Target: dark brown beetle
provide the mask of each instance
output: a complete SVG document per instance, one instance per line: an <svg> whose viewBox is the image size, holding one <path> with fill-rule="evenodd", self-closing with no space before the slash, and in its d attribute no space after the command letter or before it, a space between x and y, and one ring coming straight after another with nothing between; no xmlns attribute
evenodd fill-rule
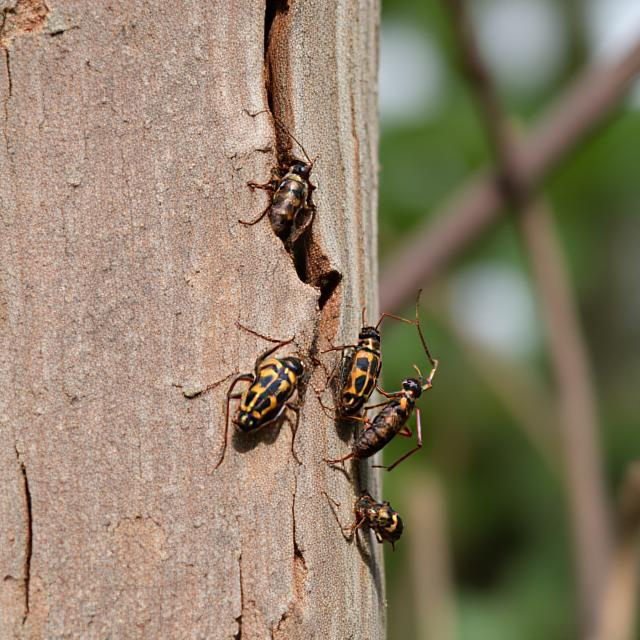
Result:
<svg viewBox="0 0 640 640"><path fill-rule="evenodd" d="M275 123L300 146L307 162L294 158L287 165L278 167L272 180L263 184L252 182L248 183L251 188L263 189L274 193L272 200L266 209L254 220L249 221L239 220L242 225L249 226L257 224L267 213L274 233L290 246L297 241L312 222L315 215L315 207L311 201L311 194L315 187L309 179L313 164L303 146L274 115ZM300 222L300 215L304 210L310 213L304 221Z"/></svg>

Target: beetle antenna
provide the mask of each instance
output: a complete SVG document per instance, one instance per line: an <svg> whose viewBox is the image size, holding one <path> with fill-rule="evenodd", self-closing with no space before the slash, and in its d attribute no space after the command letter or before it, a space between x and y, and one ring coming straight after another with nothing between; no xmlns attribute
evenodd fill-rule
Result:
<svg viewBox="0 0 640 640"><path fill-rule="evenodd" d="M288 136L296 142L302 151L306 159L310 165L312 167L317 159L317 156L312 162L311 160L302 144L288 129L280 119L276 116L272 114L273 119Z"/></svg>
<svg viewBox="0 0 640 640"><path fill-rule="evenodd" d="M416 317L415 324L417 328L421 342L427 356L433 367L433 373L435 373L435 369L437 369L438 361L433 358L427 345L421 328L419 314L419 306L422 289L420 289L417 296L416 301Z"/></svg>
<svg viewBox="0 0 640 640"><path fill-rule="evenodd" d="M263 113L270 113L273 119L287 135L295 141L301 149L306 159L312 168L318 158L318 155L312 162L309 157L304 147L298 139L293 135L279 118L272 113L271 113L269 109L264 109L254 113L249 112L247 109L244 109L245 113L253 117Z"/></svg>

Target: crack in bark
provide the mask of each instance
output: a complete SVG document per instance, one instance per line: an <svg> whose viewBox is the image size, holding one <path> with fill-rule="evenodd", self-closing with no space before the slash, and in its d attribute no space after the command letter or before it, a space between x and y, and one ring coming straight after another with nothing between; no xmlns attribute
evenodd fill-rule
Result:
<svg viewBox="0 0 640 640"><path fill-rule="evenodd" d="M297 557L300 560L306 572L307 569L306 564L301 547L299 545L296 538L296 521L295 508L297 492L297 472L294 481L294 488L292 498L292 532L293 540L294 562Z"/></svg>
<svg viewBox="0 0 640 640"><path fill-rule="evenodd" d="M240 615L235 618L238 625L238 629L234 636L235 640L242 640L242 620L244 609L244 597L242 581L242 554L240 554L238 558L239 576L240 598Z"/></svg>
<svg viewBox="0 0 640 640"><path fill-rule="evenodd" d="M313 231L313 223L291 246L285 239L284 243L300 281L319 289L318 305L320 314L316 321L310 352L310 356L313 361L318 351L319 334L332 335L336 332L340 312L342 275L331 263ZM290 84L282 84L281 80L291 78L288 56L283 53L291 36L288 20L289 2L285 0L265 0L264 34L265 94L269 111L281 121L291 120L284 115L293 101L286 95L291 88ZM292 626L301 623L305 594L305 583L308 571L303 549L297 538L296 508L298 477L296 470L291 503L292 553L291 579L292 584L291 600L277 622L269 628L272 639L285 637ZM282 166L291 164L291 139L276 126L274 132L277 163ZM239 556L240 614L235 619L238 626L234 638L241 640L246 606L242 570L242 552ZM306 391L306 385L297 390L302 402Z"/></svg>
<svg viewBox="0 0 640 640"><path fill-rule="evenodd" d="M276 640L282 637L289 637L285 623L290 619L292 624L298 626L301 624L302 612L304 605L304 584L308 571L303 551L296 538L296 525L295 508L297 492L297 474L296 474L292 499L293 566L292 568L293 586L293 597L292 599L276 624L270 628L270 632L271 640Z"/></svg>
<svg viewBox="0 0 640 640"><path fill-rule="evenodd" d="M30 610L29 596L30 586L31 563L33 548L33 534L32 501L26 467L20 456L17 446L14 446L15 452L20 469L22 480L22 489L24 500L26 516L24 558L23 573L24 610L22 624L24 625Z"/></svg>
<svg viewBox="0 0 640 640"><path fill-rule="evenodd" d="M8 91L3 101L4 119L3 135L5 146L7 153L7 160L11 162L8 133L9 119L9 101L12 96L12 80L10 64L10 56L8 48L2 47L4 51L5 66L7 78ZM6 19L6 13L3 13L4 18L0 29L0 33L4 26L4 22Z"/></svg>

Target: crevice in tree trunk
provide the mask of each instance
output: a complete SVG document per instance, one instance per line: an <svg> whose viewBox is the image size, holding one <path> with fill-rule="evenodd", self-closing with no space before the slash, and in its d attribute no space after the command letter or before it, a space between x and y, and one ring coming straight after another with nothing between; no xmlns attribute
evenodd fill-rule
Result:
<svg viewBox="0 0 640 640"><path fill-rule="evenodd" d="M268 103L270 111L273 112L273 108L272 95L270 90L268 57L269 43L271 35L271 31L277 14L288 12L289 8L288 0L266 0L265 11L264 47L266 68L265 69Z"/></svg>
<svg viewBox="0 0 640 640"><path fill-rule="evenodd" d="M292 102L289 95L277 95L283 84L274 80L276 78L291 77L288 57L281 54L288 49L287 43L290 36L289 19L289 0L267 0L265 7L265 81L267 101L270 112L283 122L288 120L284 111L290 108ZM313 234L313 223L291 246L285 245L294 265L298 277L303 283L312 285L320 290L319 307L321 311L327 302L335 292L343 277L341 273L333 267ZM276 147L279 164L288 165L291 161L291 139L276 125L275 130Z"/></svg>
<svg viewBox="0 0 640 640"><path fill-rule="evenodd" d="M32 523L32 501L28 478L25 465L21 459L17 447L15 447L16 456L20 469L22 480L22 491L24 500L25 514L25 542L23 572L24 614L23 612L22 624L24 625L30 610L29 605L30 577L31 570L30 570L32 555L33 526Z"/></svg>
<svg viewBox="0 0 640 640"><path fill-rule="evenodd" d="M7 78L8 86L8 90L7 95L5 101L5 115L8 115L8 101L12 94L12 80L10 63L10 59L9 48L4 48L5 56L5 63Z"/></svg>

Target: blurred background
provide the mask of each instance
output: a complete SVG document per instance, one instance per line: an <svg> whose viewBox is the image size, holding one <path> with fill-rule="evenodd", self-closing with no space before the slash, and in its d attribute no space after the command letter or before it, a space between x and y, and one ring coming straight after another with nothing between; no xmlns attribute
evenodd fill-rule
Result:
<svg viewBox="0 0 640 640"><path fill-rule="evenodd" d="M432 389L420 400L425 446L384 478L384 496L405 519L405 535L393 552L386 548L390 640L548 640L576 638L640 639L633 625L637 606L638 468L640 449L640 0L475 0L465 3L446 0L384 0L381 40L380 101L381 128L379 221L381 309L412 317L416 289L423 284L422 320L428 343L441 365ZM414 363L427 368L414 328L387 320L383 328L383 387L395 391ZM543 155L540 181L517 172L532 172L523 140L534 140L554 114L549 105L566 103L577 83L579 108L592 103L599 109L571 112L548 139L561 145L561 153ZM482 180L498 194L475 218L463 204L469 180ZM384 452L387 465L413 445L397 437ZM421 249L439 255L438 261L406 261ZM575 136L562 137L582 117L585 125ZM447 236L442 219L463 221ZM413 286L399 292L396 285L406 274ZM477 225L464 241L460 240L474 219Z"/></svg>

